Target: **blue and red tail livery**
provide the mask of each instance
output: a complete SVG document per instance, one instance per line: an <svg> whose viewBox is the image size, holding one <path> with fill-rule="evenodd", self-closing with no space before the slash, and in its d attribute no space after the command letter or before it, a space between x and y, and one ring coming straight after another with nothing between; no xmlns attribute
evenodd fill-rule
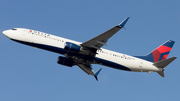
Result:
<svg viewBox="0 0 180 101"><path fill-rule="evenodd" d="M174 43L174 41L168 40L168 41L156 49L152 52L153 56L154 62L155 63L159 61L165 60L168 56L171 50Z"/></svg>
<svg viewBox="0 0 180 101"><path fill-rule="evenodd" d="M165 60L168 56L175 42L171 40L169 40L157 48L147 55L145 56L138 56L138 57L152 62L155 63L159 61Z"/></svg>

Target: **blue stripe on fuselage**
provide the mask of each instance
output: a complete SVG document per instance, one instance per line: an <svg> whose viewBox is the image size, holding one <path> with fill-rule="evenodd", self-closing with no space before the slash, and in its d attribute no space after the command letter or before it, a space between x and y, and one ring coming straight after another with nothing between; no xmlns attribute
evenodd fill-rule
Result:
<svg viewBox="0 0 180 101"><path fill-rule="evenodd" d="M97 62L105 66L107 66L113 68L127 71L132 71L130 69L124 66L110 61L103 59L102 59L95 57L96 61L99 61Z"/></svg>
<svg viewBox="0 0 180 101"><path fill-rule="evenodd" d="M19 43L20 43L31 46L46 50L57 53L62 54L66 54L67 52L67 51L61 48L47 45L39 44L38 43L26 42L12 39L10 39ZM95 61L97 61L97 63L100 63L105 66L111 67L117 69L129 71L132 71L130 69L126 67L116 63L103 59L102 59L95 57ZM72 57L72 55L81 57L85 57L91 60L94 60L93 57L92 57L85 55L72 53L69 54L68 52L68 55L71 55Z"/></svg>
<svg viewBox="0 0 180 101"><path fill-rule="evenodd" d="M61 48L56 47L47 45L40 44L31 42L26 42L12 39L10 39L17 42L23 44L35 47L46 50L57 53L62 54L68 53L67 52L67 51Z"/></svg>

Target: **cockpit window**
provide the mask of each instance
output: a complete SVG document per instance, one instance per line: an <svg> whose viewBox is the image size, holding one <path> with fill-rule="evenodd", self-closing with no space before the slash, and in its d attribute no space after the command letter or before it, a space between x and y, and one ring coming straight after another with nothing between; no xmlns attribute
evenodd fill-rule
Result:
<svg viewBox="0 0 180 101"><path fill-rule="evenodd" d="M16 29L12 28L14 29L11 30L18 30Z"/></svg>

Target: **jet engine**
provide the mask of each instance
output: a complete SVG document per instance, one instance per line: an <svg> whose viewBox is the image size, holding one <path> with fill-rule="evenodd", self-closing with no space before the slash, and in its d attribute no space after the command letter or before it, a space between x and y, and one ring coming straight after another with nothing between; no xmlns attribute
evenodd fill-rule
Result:
<svg viewBox="0 0 180 101"><path fill-rule="evenodd" d="M81 47L81 46L75 44L70 42L66 42L65 45L64 49L68 51L75 52L79 52Z"/></svg>
<svg viewBox="0 0 180 101"><path fill-rule="evenodd" d="M74 64L75 63L71 60L65 57L63 57L59 56L57 62L57 63L65 66L72 67Z"/></svg>

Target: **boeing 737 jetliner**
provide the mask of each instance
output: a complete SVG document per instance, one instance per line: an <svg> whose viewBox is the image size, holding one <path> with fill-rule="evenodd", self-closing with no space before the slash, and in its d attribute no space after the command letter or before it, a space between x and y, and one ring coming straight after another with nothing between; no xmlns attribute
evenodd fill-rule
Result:
<svg viewBox="0 0 180 101"><path fill-rule="evenodd" d="M109 38L110 38L117 32L122 28L123 28L127 21L128 21L129 17L128 17L118 25L99 35L83 43L64 38L45 33L38 31L29 29L21 28L15 28L8 30L3 31L3 34L10 39L19 43L39 48L46 50L64 55L66 57L59 56L57 62L59 64L71 67L76 65L89 75L93 75L98 81L97 76L101 70L101 68L95 72L92 69L91 63L92 64L98 64L121 70L139 72L149 72L147 73L157 72L160 76L164 77L164 70L167 65L177 58L178 57L167 58L175 42L171 40L166 41L166 42L148 54L144 56L131 56L124 54L104 49L101 47L108 44L106 44Z"/></svg>

